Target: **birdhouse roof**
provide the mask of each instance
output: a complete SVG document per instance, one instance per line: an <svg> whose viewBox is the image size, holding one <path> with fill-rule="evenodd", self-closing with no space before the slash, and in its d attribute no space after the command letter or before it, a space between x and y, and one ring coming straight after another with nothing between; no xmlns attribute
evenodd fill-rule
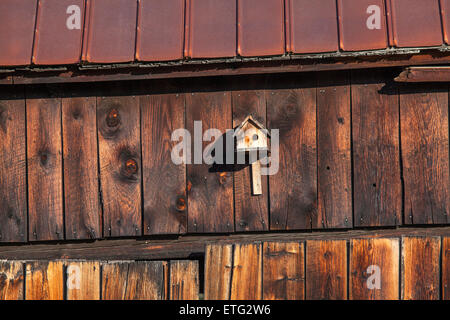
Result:
<svg viewBox="0 0 450 320"><path fill-rule="evenodd" d="M270 138L270 134L267 128L265 128L265 126L255 119L250 115L245 118L245 119L236 129L234 135L237 136L238 134L243 128L247 123L251 123L253 125L258 129L263 131L266 136Z"/></svg>

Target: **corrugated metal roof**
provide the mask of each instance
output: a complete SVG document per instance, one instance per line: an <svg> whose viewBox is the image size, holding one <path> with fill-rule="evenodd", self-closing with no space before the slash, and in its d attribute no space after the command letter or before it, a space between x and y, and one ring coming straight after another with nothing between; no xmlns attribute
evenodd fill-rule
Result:
<svg viewBox="0 0 450 320"><path fill-rule="evenodd" d="M187 59L280 56L287 54L305 55L314 53L368 51L379 49L440 46L450 45L450 0L232 0L23 0L1 0L0 5L0 66L57 65L84 63L112 63L173 61Z"/></svg>

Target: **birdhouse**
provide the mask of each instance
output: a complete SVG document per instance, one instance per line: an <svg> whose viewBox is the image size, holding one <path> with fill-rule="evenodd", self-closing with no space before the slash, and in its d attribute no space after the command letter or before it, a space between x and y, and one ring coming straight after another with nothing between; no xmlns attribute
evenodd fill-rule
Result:
<svg viewBox="0 0 450 320"><path fill-rule="evenodd" d="M267 151L266 156L267 156L269 149L268 139L271 137L267 129L250 115L245 118L245 119L236 129L234 135L236 138L236 153L249 153L254 152L255 157L251 163L252 179L252 195L258 195L262 194L261 175L261 165L258 156L260 151Z"/></svg>

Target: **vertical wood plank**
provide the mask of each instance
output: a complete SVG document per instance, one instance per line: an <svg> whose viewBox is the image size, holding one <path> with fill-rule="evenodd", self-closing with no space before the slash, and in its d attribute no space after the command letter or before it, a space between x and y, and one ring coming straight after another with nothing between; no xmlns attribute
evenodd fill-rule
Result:
<svg viewBox="0 0 450 320"><path fill-rule="evenodd" d="M182 260L177 261L173 260L175 261L170 261L170 300L199 300L199 268L198 261Z"/></svg>
<svg viewBox="0 0 450 320"><path fill-rule="evenodd" d="M442 239L443 250L442 248L442 283L443 281L442 288L442 299L445 300L450 300L450 237L446 237Z"/></svg>
<svg viewBox="0 0 450 320"><path fill-rule="evenodd" d="M232 232L234 228L233 195L233 176L226 166L222 165L213 166L205 164L202 159L202 164L187 165L187 174L188 180L187 184L188 196L188 232ZM231 113L231 94L228 92L203 92L199 93L195 92L186 95L186 126L192 137L192 159L194 163L194 156L196 143L194 137L194 121L201 121L202 125L203 134L206 130L214 128L219 130L223 133L222 140L225 146L224 135L227 129L231 129L232 125ZM212 142L202 142L203 150ZM204 154L199 150L199 155Z"/></svg>
<svg viewBox="0 0 450 320"><path fill-rule="evenodd" d="M304 300L305 283L304 270L304 244L296 242L282 243L284 242L266 242L263 246L263 299L268 300Z"/></svg>
<svg viewBox="0 0 450 320"><path fill-rule="evenodd" d="M71 262L67 263L66 270L67 278L66 284L67 300L100 300L100 263L97 261L87 261L85 262Z"/></svg>
<svg viewBox="0 0 450 320"><path fill-rule="evenodd" d="M26 300L64 300L63 291L64 284L63 269L64 265L62 261L36 261L34 262L30 262L26 264Z"/></svg>
<svg viewBox="0 0 450 320"><path fill-rule="evenodd" d="M260 243L254 244L236 244L234 250L234 254L230 300L258 300L262 299L262 247Z"/></svg>
<svg viewBox="0 0 450 320"><path fill-rule="evenodd" d="M355 239L350 241L350 260L349 299L356 300L399 300L399 264L400 258L399 243L399 239Z"/></svg>
<svg viewBox="0 0 450 320"><path fill-rule="evenodd" d="M295 82L297 89L266 90L267 102L267 113L268 129L279 129L279 171L275 174L269 176L270 196L270 229L275 230L311 229L311 222L317 214L317 163L316 140L316 98L315 81L308 80L300 83Z"/></svg>
<svg viewBox="0 0 450 320"><path fill-rule="evenodd" d="M400 101L401 135L401 146L405 191L405 224L442 224L450 222L450 188L449 165L449 129L448 106L448 93L447 86L441 86L434 84L426 85L409 85L401 89Z"/></svg>
<svg viewBox="0 0 450 320"><path fill-rule="evenodd" d="M354 197L354 226L391 226L401 224L402 194L400 174L399 145L399 116L398 91L393 85L388 83L393 77L392 72L381 71L368 73L366 70L352 72L352 108L354 186L355 190Z"/></svg>
<svg viewBox="0 0 450 320"><path fill-rule="evenodd" d="M141 235L141 222L142 218L141 211L141 160L140 137L140 121L139 100L134 96L118 96L114 97L97 97L98 130L100 162L101 194L103 198L103 204L104 236L111 237Z"/></svg>
<svg viewBox="0 0 450 320"><path fill-rule="evenodd" d="M352 195L351 172L351 141L350 90L348 72L336 72L319 75L317 93L318 123L318 214L317 219L313 220L313 228L352 228Z"/></svg>
<svg viewBox="0 0 450 320"><path fill-rule="evenodd" d="M246 166L234 172L234 195L235 217L235 227L236 231L257 231L268 230L268 176L261 176L262 190L262 194L257 196L252 195L252 189L251 166ZM249 114L262 124L266 125L266 103L264 91L260 90L251 90L247 91L236 91L232 92L233 128L239 126ZM238 168L238 164L234 167Z"/></svg>
<svg viewBox="0 0 450 320"><path fill-rule="evenodd" d="M23 263L18 261L0 261L0 300L23 300L24 296L24 284Z"/></svg>
<svg viewBox="0 0 450 320"><path fill-rule="evenodd" d="M204 291L205 295L205 300L228 300L230 297L231 273L233 265L233 245L206 245L205 262L205 287Z"/></svg>
<svg viewBox="0 0 450 320"><path fill-rule="evenodd" d="M306 241L306 300L347 300L347 248L346 241L341 240L333 241L316 241Z"/></svg>
<svg viewBox="0 0 450 320"><path fill-rule="evenodd" d="M145 261L140 262L116 262L106 263L102 265L102 300L160 300L164 298L165 285L164 282L164 267L163 262L155 261Z"/></svg>
<svg viewBox="0 0 450 320"><path fill-rule="evenodd" d="M402 263L401 267L402 271L401 280L402 278L402 292L401 296L403 300L439 300L440 282L440 237L406 237L402 239Z"/></svg>
<svg viewBox="0 0 450 320"><path fill-rule="evenodd" d="M23 242L27 241L27 218L26 149L25 108L25 99L23 89L12 88L8 88L8 92L0 89L0 196L0 238L0 242Z"/></svg>
<svg viewBox="0 0 450 320"><path fill-rule="evenodd" d="M98 173L98 161L96 115L96 101L95 97L62 98L63 157L64 161L64 181L65 217L66 239L93 239L102 237L102 225L101 206L99 196Z"/></svg>
<svg viewBox="0 0 450 320"><path fill-rule="evenodd" d="M175 130L184 128L185 111L184 106L184 95L176 94L166 94L164 95L142 96L140 100L142 116L141 122L142 138L144 213L144 234L177 234L186 232L187 213L186 194L186 171L184 164L177 165L172 162L171 155L172 149L178 142L171 141L171 135Z"/></svg>
<svg viewBox="0 0 450 320"><path fill-rule="evenodd" d="M35 92L27 92L27 141L28 175L29 223L29 230L30 240L56 240L64 238L63 212L62 159L61 116L61 99L56 97L52 94L40 90Z"/></svg>

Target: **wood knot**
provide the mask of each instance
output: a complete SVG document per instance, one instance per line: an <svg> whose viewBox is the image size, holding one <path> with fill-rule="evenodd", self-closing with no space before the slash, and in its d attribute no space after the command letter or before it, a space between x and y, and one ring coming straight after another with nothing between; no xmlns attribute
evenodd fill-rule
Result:
<svg viewBox="0 0 450 320"><path fill-rule="evenodd" d="M106 119L106 123L108 127L112 127L110 128L117 127L120 123L120 115L117 109L116 108L112 108L107 115Z"/></svg>
<svg viewBox="0 0 450 320"><path fill-rule="evenodd" d="M43 151L44 152L40 152L39 157L41 164L41 165L46 166L48 162L48 156L47 152Z"/></svg>
<svg viewBox="0 0 450 320"><path fill-rule="evenodd" d="M179 211L184 211L186 207L186 201L183 197L179 197L178 199L177 197L176 205L176 209Z"/></svg>
<svg viewBox="0 0 450 320"><path fill-rule="evenodd" d="M130 176L136 174L138 171L138 165L136 161L137 160L131 159L127 159L125 163L125 172L127 176Z"/></svg>

